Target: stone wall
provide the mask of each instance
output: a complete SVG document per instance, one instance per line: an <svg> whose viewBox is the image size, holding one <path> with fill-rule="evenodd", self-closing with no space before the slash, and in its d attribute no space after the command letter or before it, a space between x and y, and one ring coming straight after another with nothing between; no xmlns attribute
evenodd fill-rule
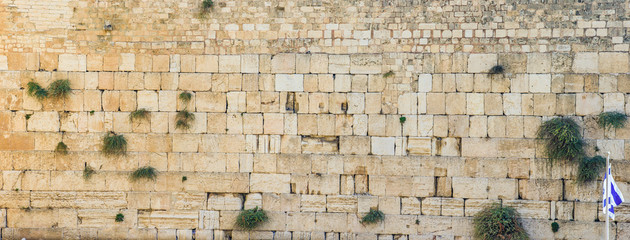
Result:
<svg viewBox="0 0 630 240"><path fill-rule="evenodd" d="M590 157L610 151L616 180L626 196L630 196L630 163L630 127L604 131L596 125L596 115L604 111L630 112L629 1L542 1L510 0L488 1L352 0L238 1L216 0L213 9L201 14L200 1L46 0L0 0L0 224L2 238L89 239L99 238L189 239L472 239L472 216L487 204L498 203L518 209L528 232L533 239L595 239L602 235L601 181L580 185L575 182L577 165L564 163L549 165L535 136L541 122L555 116L570 116L581 124ZM27 94L26 84L34 80L44 87L57 79L69 79L74 92L66 101L38 100ZM251 233L234 228L237 212L258 206L266 210L271 220ZM129 144L127 156L107 157L100 152L103 138L109 131L124 135ZM630 239L630 204L616 208L617 217L611 228L615 239ZM156 181L129 181L129 173L141 166L153 166L160 172ZM190 130L175 129L175 115L184 108L194 112L195 119ZM372 207L385 212L385 222L364 226L358 221ZM138 109L150 110L150 119L130 122L129 114ZM61 140L70 148L67 157L52 152ZM177 97L183 90L193 93L192 101L185 106ZM82 178L86 164L97 171L90 180ZM494 65L505 66L505 74L487 74ZM549 223L560 222L560 231L553 234ZM122 223L114 220L119 212L126 216Z"/></svg>

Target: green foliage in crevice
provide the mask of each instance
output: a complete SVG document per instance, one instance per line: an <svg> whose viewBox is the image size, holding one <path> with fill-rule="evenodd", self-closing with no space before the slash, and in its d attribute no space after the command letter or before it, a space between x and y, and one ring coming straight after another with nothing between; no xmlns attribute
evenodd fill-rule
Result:
<svg viewBox="0 0 630 240"><path fill-rule="evenodd" d="M384 213L382 211L373 209L370 209L370 210L366 215L362 217L361 222L361 223L366 224L374 224L383 221L385 217Z"/></svg>
<svg viewBox="0 0 630 240"><path fill-rule="evenodd" d="M537 136L544 144L545 153L552 163L561 160L576 161L581 160L584 156L584 143L579 126L576 122L569 118L563 117L559 117L543 122L538 131Z"/></svg>
<svg viewBox="0 0 630 240"><path fill-rule="evenodd" d="M624 114L620 112L604 112L600 114L599 113L597 122L600 127L607 130L612 128L616 129L624 127L627 120L627 116Z"/></svg>
<svg viewBox="0 0 630 240"><path fill-rule="evenodd" d="M524 240L529 239L519 220L519 214L513 207L502 207L497 204L485 208L475 215L473 221L474 235L475 239L486 240L508 239L511 240Z"/></svg>
<svg viewBox="0 0 630 240"><path fill-rule="evenodd" d="M236 222L236 226L246 230L251 230L262 224L268 220L268 216L266 214L264 210L257 207L254 207L256 208L246 210L242 210L237 217Z"/></svg>

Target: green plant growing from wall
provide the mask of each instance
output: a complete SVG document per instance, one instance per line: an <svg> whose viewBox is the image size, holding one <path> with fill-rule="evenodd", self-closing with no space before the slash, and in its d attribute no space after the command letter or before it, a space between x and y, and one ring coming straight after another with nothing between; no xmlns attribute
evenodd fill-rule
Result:
<svg viewBox="0 0 630 240"><path fill-rule="evenodd" d="M391 70L383 74L383 78L389 78L394 76L396 74L392 71L394 70Z"/></svg>
<svg viewBox="0 0 630 240"><path fill-rule="evenodd" d="M71 93L70 81L66 79L61 79L55 81L51 83L48 87L49 96L53 99L57 100L62 99L66 99Z"/></svg>
<svg viewBox="0 0 630 240"><path fill-rule="evenodd" d="M145 166L137 169L133 172L131 173L130 178L134 182L139 180L144 179L155 181L157 179L158 171L153 167L149 166Z"/></svg>
<svg viewBox="0 0 630 240"><path fill-rule="evenodd" d="M189 92L185 91L185 92L180 93L178 98L182 103L185 106L189 105L188 104L192 99L192 94Z"/></svg>
<svg viewBox="0 0 630 240"><path fill-rule="evenodd" d="M559 228L559 224L556 222L552 222L554 223L551 223L552 232L558 232Z"/></svg>
<svg viewBox="0 0 630 240"><path fill-rule="evenodd" d="M176 129L178 129L187 130L191 128L192 122L195 118L194 114L187 111L187 110L183 110L179 112L178 112L176 116Z"/></svg>
<svg viewBox="0 0 630 240"><path fill-rule="evenodd" d="M214 5L214 2L211 0L203 0L202 3L202 7L204 12L206 12L210 10Z"/></svg>
<svg viewBox="0 0 630 240"><path fill-rule="evenodd" d="M607 130L612 128L616 129L624 127L627 120L627 116L624 114L620 112L603 112L598 115L598 119L597 122L600 127L603 128Z"/></svg>
<svg viewBox="0 0 630 240"><path fill-rule="evenodd" d="M32 81L27 84L27 92L29 96L34 97L40 101L46 99L48 96L48 90L47 90L43 88L37 83L33 81Z"/></svg>
<svg viewBox="0 0 630 240"><path fill-rule="evenodd" d="M68 146L62 141L57 144L57 145L54 152L57 154L63 155L67 155L68 153Z"/></svg>
<svg viewBox="0 0 630 240"><path fill-rule="evenodd" d="M406 117L403 116L399 118L400 123L403 124L406 122Z"/></svg>
<svg viewBox="0 0 630 240"><path fill-rule="evenodd" d="M497 204L485 208L475 215L473 221L474 235L475 239L488 240L504 239L517 240L524 240L529 239L519 220L519 214L513 207L502 207Z"/></svg>
<svg viewBox="0 0 630 240"><path fill-rule="evenodd" d="M150 112L147 110L143 108L139 109L138 109L130 113L129 118L131 122L134 122L136 120L146 120L149 118Z"/></svg>
<svg viewBox="0 0 630 240"><path fill-rule="evenodd" d="M124 215L122 213L118 213L115 217L115 222L123 222L124 220Z"/></svg>
<svg viewBox="0 0 630 240"><path fill-rule="evenodd" d="M113 132L109 132L104 138L103 140L102 153L107 156L125 155L127 150L127 142L123 135L119 135Z"/></svg>
<svg viewBox="0 0 630 240"><path fill-rule="evenodd" d="M188 180L187 176L183 176L182 178L182 182L184 182Z"/></svg>
<svg viewBox="0 0 630 240"><path fill-rule="evenodd" d="M247 230L251 230L262 224L268 220L268 217L263 209L259 209L258 207L254 207L256 208L246 210L242 210L237 217L236 221L236 225L241 228Z"/></svg>
<svg viewBox="0 0 630 240"><path fill-rule="evenodd" d="M363 224L374 224L383 221L385 217L384 213L382 211L373 209L370 209L370 210L366 215L362 217L361 222Z"/></svg>
<svg viewBox="0 0 630 240"><path fill-rule="evenodd" d="M494 75L495 74L502 74L506 71L505 70L504 66L500 65L496 65L494 66L489 70L488 74Z"/></svg>
<svg viewBox="0 0 630 240"><path fill-rule="evenodd" d="M538 139L543 140L545 152L551 162L562 160L577 161L584 157L584 152L583 148L584 144L580 131L580 127L572 119L564 117L555 118L542 123L537 134Z"/></svg>
<svg viewBox="0 0 630 240"><path fill-rule="evenodd" d="M96 173L94 169L86 163L85 162L83 173L83 177L86 181L87 180L91 179L92 175Z"/></svg>
<svg viewBox="0 0 630 240"><path fill-rule="evenodd" d="M606 159L601 156L595 156L591 158L585 157L580 161L578 168L578 173L577 180L579 183L583 183L591 181L596 180L599 174L604 171Z"/></svg>

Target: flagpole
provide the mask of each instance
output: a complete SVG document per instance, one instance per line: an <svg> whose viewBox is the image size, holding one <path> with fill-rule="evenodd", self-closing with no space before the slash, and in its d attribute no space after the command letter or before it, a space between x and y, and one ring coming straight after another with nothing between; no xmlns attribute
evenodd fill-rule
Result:
<svg viewBox="0 0 630 240"><path fill-rule="evenodd" d="M609 169L610 165L609 161L610 157L610 152L607 152L608 155L606 160L606 164L605 185L605 197L606 201L605 216L606 220L605 235L605 240L609 240L610 239L609 232L609 210L611 206L610 199L610 179L611 177L609 173Z"/></svg>

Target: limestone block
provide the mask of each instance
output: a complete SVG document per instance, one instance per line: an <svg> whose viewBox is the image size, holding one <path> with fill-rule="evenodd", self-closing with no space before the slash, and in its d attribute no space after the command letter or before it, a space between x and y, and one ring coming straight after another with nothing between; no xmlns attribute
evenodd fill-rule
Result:
<svg viewBox="0 0 630 240"><path fill-rule="evenodd" d="M433 78L431 74L420 74L418 78L418 92L429 92L432 90L433 86Z"/></svg>
<svg viewBox="0 0 630 240"><path fill-rule="evenodd" d="M86 55L64 54L60 54L59 57L59 63L58 70L61 71L74 71L85 72L87 67Z"/></svg>
<svg viewBox="0 0 630 240"><path fill-rule="evenodd" d="M258 174L254 173L251 175L250 186L250 192L265 192L286 193L290 192L290 174Z"/></svg>
<svg viewBox="0 0 630 240"><path fill-rule="evenodd" d="M475 178L457 177L453 177L453 197L458 198L473 198L484 199L488 198L488 182L489 182L487 178Z"/></svg>
<svg viewBox="0 0 630 240"><path fill-rule="evenodd" d="M549 74L530 74L529 77L529 92L538 93L549 93L551 90L551 75Z"/></svg>
<svg viewBox="0 0 630 240"><path fill-rule="evenodd" d="M152 66L153 72L169 72L170 68L170 56L168 55L154 55L152 61Z"/></svg>
<svg viewBox="0 0 630 240"><path fill-rule="evenodd" d="M432 144L431 138L425 137L410 137L408 138L407 147L407 153L411 155L429 155L431 154L431 150Z"/></svg>
<svg viewBox="0 0 630 240"><path fill-rule="evenodd" d="M550 216L550 202L546 201L517 200L505 200L502 205L513 207L519 212L522 218L527 218L548 219Z"/></svg>
<svg viewBox="0 0 630 240"><path fill-rule="evenodd" d="M315 213L315 226L314 231L330 232L347 232L348 213Z"/></svg>
<svg viewBox="0 0 630 240"><path fill-rule="evenodd" d="M431 198L426 198L422 199L421 205L422 211L422 215L430 215L439 216L441 213L441 206L442 198L430 197Z"/></svg>
<svg viewBox="0 0 630 240"><path fill-rule="evenodd" d="M312 55L308 54L297 54L296 57L296 73L303 74L305 74L310 73L310 60Z"/></svg>
<svg viewBox="0 0 630 240"><path fill-rule="evenodd" d="M240 73L241 71L241 56L239 55L220 55L219 58L219 72L222 73Z"/></svg>
<svg viewBox="0 0 630 240"><path fill-rule="evenodd" d="M340 136L339 141L339 152L342 154L350 154L367 155L370 151L370 137L364 136Z"/></svg>
<svg viewBox="0 0 630 240"><path fill-rule="evenodd" d="M574 58L572 68L573 72L578 73L597 73L599 72L598 65L598 54L595 52L579 52L577 53L576 53Z"/></svg>
<svg viewBox="0 0 630 240"><path fill-rule="evenodd" d="M353 213L357 212L357 201L358 201L356 196L348 195L341 195L335 196L329 195L326 200L327 208L327 212L342 212Z"/></svg>
<svg viewBox="0 0 630 240"><path fill-rule="evenodd" d="M219 57L215 55L196 55L193 60L188 58L190 56L182 56L182 72L190 72L185 70L190 70L194 69L194 72L210 72L214 73L218 72L219 68ZM193 65L194 63L194 68L189 68Z"/></svg>
<svg viewBox="0 0 630 240"><path fill-rule="evenodd" d="M442 206L441 215L446 216L464 216L464 199L458 198L443 198L442 201Z"/></svg>
<svg viewBox="0 0 630 240"><path fill-rule="evenodd" d="M278 91L304 91L304 75L298 74L277 74L275 80L275 90Z"/></svg>
<svg viewBox="0 0 630 240"><path fill-rule="evenodd" d="M549 73L551 69L552 61L552 55L549 53L530 53L528 54L527 55L527 72L530 73Z"/></svg>
<svg viewBox="0 0 630 240"><path fill-rule="evenodd" d="M6 55L0 55L0 70L5 71L9 70L8 63L8 59Z"/></svg>
<svg viewBox="0 0 630 240"><path fill-rule="evenodd" d="M154 91L138 91L137 94L137 99L138 109L145 109L148 111L158 111L159 108L158 93Z"/></svg>
<svg viewBox="0 0 630 240"><path fill-rule="evenodd" d="M198 211L182 210L178 210L176 211L152 211L146 212L142 211L138 212L138 226L144 228L154 228L179 229L191 229L199 227L199 215Z"/></svg>
<svg viewBox="0 0 630 240"><path fill-rule="evenodd" d="M207 209L210 210L223 211L238 210L242 209L244 199L240 195L236 194L224 194L214 193L208 195L207 204Z"/></svg>
<svg viewBox="0 0 630 240"><path fill-rule="evenodd" d="M187 184L183 185L187 191L219 192L232 193L240 193L249 192L249 177L248 173L199 173L194 175L188 176Z"/></svg>
<svg viewBox="0 0 630 240"><path fill-rule="evenodd" d="M382 55L380 54L352 54L351 57L350 73L355 74L376 74L381 73Z"/></svg>
<svg viewBox="0 0 630 240"><path fill-rule="evenodd" d="M497 179L492 179L488 181L488 199L517 199L519 195L518 194L518 179L509 179L499 178Z"/></svg>
<svg viewBox="0 0 630 240"><path fill-rule="evenodd" d="M303 137L301 143L302 153L335 153L339 151L338 147L339 145L339 138L335 137Z"/></svg>
<svg viewBox="0 0 630 240"><path fill-rule="evenodd" d="M418 198L412 197L405 197L401 198L401 214L406 215L417 215L421 214L421 210L420 205L421 207L420 201Z"/></svg>
<svg viewBox="0 0 630 240"><path fill-rule="evenodd" d="M601 206L601 205L596 202L585 202L578 201L574 202L574 219L577 221L585 221L590 222L596 220L597 218L598 213L602 211Z"/></svg>
<svg viewBox="0 0 630 240"><path fill-rule="evenodd" d="M594 93L576 93L576 114L580 116L591 115L596 115L602 112L603 108L603 100L600 94Z"/></svg>
<svg viewBox="0 0 630 240"><path fill-rule="evenodd" d="M465 212L465 216L474 216L479 212L485 208L493 205L494 204L500 204L500 200L495 200L475 199L466 199L465 202L465 208L464 206Z"/></svg>
<svg viewBox="0 0 630 240"><path fill-rule="evenodd" d="M393 137L372 137L371 142L371 150L372 154L377 155L394 155L395 149L395 140L397 140Z"/></svg>
<svg viewBox="0 0 630 240"><path fill-rule="evenodd" d="M121 53L120 55L120 59L119 61L120 65L118 66L118 70L123 71L135 71L136 55L132 53ZM106 66L106 65L107 64L103 65Z"/></svg>
<svg viewBox="0 0 630 240"><path fill-rule="evenodd" d="M599 52L599 72L604 73L626 73L630 71L629 61L629 57L627 53L619 52Z"/></svg>
<svg viewBox="0 0 630 240"><path fill-rule="evenodd" d="M468 72L471 73L484 73L488 72L491 68L497 64L497 55L495 54L470 54L468 58Z"/></svg>
<svg viewBox="0 0 630 240"><path fill-rule="evenodd" d="M227 98L225 93L209 92L198 92L195 97L196 103L196 110L203 112L226 112L226 104Z"/></svg>
<svg viewBox="0 0 630 240"><path fill-rule="evenodd" d="M211 89L212 83L211 76L213 76L209 74L197 73L180 73L178 81L179 90L190 91L207 91Z"/></svg>
<svg viewBox="0 0 630 240"><path fill-rule="evenodd" d="M327 54L312 54L310 57L310 72L313 73L328 73L329 60Z"/></svg>
<svg viewBox="0 0 630 240"><path fill-rule="evenodd" d="M50 131L54 132L59 131L60 125L60 121L58 112L34 112L31 116L27 121L27 131L39 131L43 132L46 131Z"/></svg>
<svg viewBox="0 0 630 240"><path fill-rule="evenodd" d="M286 74L295 73L296 69L296 54L286 53L279 53L281 54L274 55L271 59L271 73L284 73Z"/></svg>
<svg viewBox="0 0 630 240"><path fill-rule="evenodd" d="M328 71L330 73L349 73L350 71L350 56L348 55L328 55L328 64L329 62Z"/></svg>
<svg viewBox="0 0 630 240"><path fill-rule="evenodd" d="M8 191L0 191L0 196L2 196L0 203L0 207L5 208L26 208L31 206L30 200L30 196L29 192L25 191L14 191L14 189L9 189L14 186L7 186L6 189ZM9 184L8 180L9 174L4 174L5 181L7 185Z"/></svg>
<svg viewBox="0 0 630 240"><path fill-rule="evenodd" d="M241 61L240 65L241 67L241 72L244 73L259 73L259 55L247 54L245 55L241 55L240 59Z"/></svg>
<svg viewBox="0 0 630 240"><path fill-rule="evenodd" d="M624 112L624 110L625 98L623 93L607 93L609 94L604 94L604 111L607 112L611 111Z"/></svg>
<svg viewBox="0 0 630 240"><path fill-rule="evenodd" d="M469 116L465 115L450 115L448 118L448 136L455 137L468 137L469 135Z"/></svg>
<svg viewBox="0 0 630 240"><path fill-rule="evenodd" d="M289 231L296 231L293 233L295 237L297 231L309 232L313 230L315 225L315 213L293 212L289 212L291 213L287 213L286 230Z"/></svg>
<svg viewBox="0 0 630 240"><path fill-rule="evenodd" d="M322 195L301 195L300 206L301 211L304 212L324 212L326 209L326 196Z"/></svg>

